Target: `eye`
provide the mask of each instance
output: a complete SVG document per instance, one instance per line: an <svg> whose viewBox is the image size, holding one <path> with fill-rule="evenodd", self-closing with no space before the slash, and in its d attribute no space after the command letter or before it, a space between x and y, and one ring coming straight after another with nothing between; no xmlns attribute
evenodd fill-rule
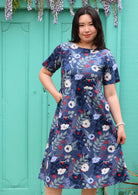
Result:
<svg viewBox="0 0 138 195"><path fill-rule="evenodd" d="M85 26L83 24L79 24L79 26Z"/></svg>
<svg viewBox="0 0 138 195"><path fill-rule="evenodd" d="M95 25L92 23L90 23L90 25Z"/></svg>

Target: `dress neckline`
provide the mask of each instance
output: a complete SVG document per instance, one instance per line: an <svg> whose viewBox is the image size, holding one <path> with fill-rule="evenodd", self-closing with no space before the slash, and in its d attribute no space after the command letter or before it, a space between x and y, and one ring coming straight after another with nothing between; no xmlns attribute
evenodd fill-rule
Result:
<svg viewBox="0 0 138 195"><path fill-rule="evenodd" d="M97 49L86 48L80 47L73 42L70 42L70 47L73 49L79 49L85 51L89 51L91 53L95 53L96 51L96 53L100 51L100 49L95 48Z"/></svg>
<svg viewBox="0 0 138 195"><path fill-rule="evenodd" d="M79 48L91 50L96 50L98 49L87 48L78 46L76 43L72 42L74 44Z"/></svg>

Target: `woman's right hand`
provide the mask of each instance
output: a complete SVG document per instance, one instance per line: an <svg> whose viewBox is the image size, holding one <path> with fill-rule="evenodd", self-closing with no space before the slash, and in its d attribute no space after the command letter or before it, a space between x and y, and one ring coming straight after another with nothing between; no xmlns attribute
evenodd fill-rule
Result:
<svg viewBox="0 0 138 195"><path fill-rule="evenodd" d="M54 97L57 104L62 98L62 93L58 92L57 93Z"/></svg>

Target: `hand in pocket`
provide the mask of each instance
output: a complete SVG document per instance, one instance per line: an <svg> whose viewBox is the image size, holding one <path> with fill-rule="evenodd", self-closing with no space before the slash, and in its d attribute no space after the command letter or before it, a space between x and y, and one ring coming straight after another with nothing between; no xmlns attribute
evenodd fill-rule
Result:
<svg viewBox="0 0 138 195"><path fill-rule="evenodd" d="M59 103L59 102L62 98L62 93L58 92L56 96L54 97L57 103Z"/></svg>

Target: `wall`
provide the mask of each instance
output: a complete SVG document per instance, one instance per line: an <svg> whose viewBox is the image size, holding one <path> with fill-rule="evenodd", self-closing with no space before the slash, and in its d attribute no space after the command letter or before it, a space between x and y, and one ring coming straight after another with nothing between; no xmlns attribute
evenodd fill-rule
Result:
<svg viewBox="0 0 138 195"><path fill-rule="evenodd" d="M4 0L0 4L0 69L1 81L0 88L2 107L0 115L1 117L0 135L1 141L0 154L1 158L0 165L1 172L0 179L0 194L16 194L40 195L44 189L43 182L37 180L40 164L43 156L44 150L48 136L48 132L53 116L56 104L49 94L43 92L43 88L40 83L38 76L42 61L46 58L60 41L65 41L70 35L70 30L72 19L71 15L65 10L59 17L59 23L53 26L53 16L45 9L43 20L40 24L37 20L37 14L35 11L27 12L24 2L22 5L22 10L18 10L11 21L5 21L4 14ZM105 35L107 47L111 49L116 58L119 69L121 82L116 85L120 103L123 119L126 124L125 127L127 138L126 143L123 147L124 154L128 169L134 173L138 173L138 146L137 142L138 136L137 118L138 114L138 106L137 102L138 96L138 60L137 49L138 41L137 37L138 33L138 28L136 24L138 17L137 12L138 8L138 4L137 0L133 0L133 3L128 0L122 2L123 11L119 15L119 23L117 28L113 27L113 16L106 18L101 9L101 14ZM138 190L137 185L121 184L107 188L107 194L134 194L138 194ZM131 182L137 182L137 177L130 173L131 178ZM60 72L56 72L53 78L56 83ZM66 195L72 191L65 190L64 192ZM80 6L77 0L76 8ZM103 194L103 192L99 190L99 194ZM79 190L74 193L80 193ZM66 3L66 8L69 6ZM57 36L55 38L55 32ZM59 81L58 86L59 89Z"/></svg>

